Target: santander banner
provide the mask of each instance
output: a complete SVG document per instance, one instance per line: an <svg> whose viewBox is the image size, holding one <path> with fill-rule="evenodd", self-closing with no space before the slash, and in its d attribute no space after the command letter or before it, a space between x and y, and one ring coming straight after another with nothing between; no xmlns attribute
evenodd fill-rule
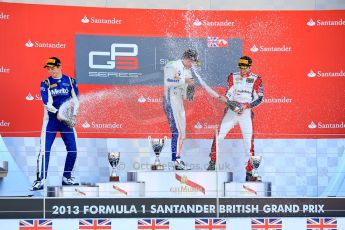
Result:
<svg viewBox="0 0 345 230"><path fill-rule="evenodd" d="M1 90L0 135L5 136L29 136L38 137L42 126L43 106L40 94L40 82L49 76L43 67L48 57L55 56L61 58L63 73L77 79L79 86L81 104L77 127L78 137L139 137L146 138L148 134L171 134L163 107L163 67L168 61L179 59L186 48L195 48L200 55L201 63L199 73L204 81L222 96L226 91L228 74L237 71L237 59L244 54L253 58L253 72L262 77L264 86L264 103L254 109L254 132L257 138L331 138L344 137L345 125L345 71L343 39L345 35L345 19L342 11L201 11L120 9L31 5L23 4L0 3L0 27L2 32L1 41L0 72ZM225 106L209 95L201 85L197 83L194 101L185 103L187 122L187 138L211 138L221 122ZM237 126L230 135L241 132Z"/></svg>

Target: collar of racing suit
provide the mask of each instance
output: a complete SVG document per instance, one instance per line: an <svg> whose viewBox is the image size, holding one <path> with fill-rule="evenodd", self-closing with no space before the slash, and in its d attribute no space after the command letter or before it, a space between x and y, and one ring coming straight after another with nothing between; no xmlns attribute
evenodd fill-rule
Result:
<svg viewBox="0 0 345 230"><path fill-rule="evenodd" d="M251 71L249 72L248 73L243 75L240 73L240 76L246 78L244 77L249 77L250 76L252 72Z"/></svg>

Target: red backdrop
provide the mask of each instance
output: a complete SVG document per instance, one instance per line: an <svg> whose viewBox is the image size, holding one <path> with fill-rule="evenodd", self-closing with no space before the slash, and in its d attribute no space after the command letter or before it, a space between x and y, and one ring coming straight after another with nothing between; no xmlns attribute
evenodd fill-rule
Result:
<svg viewBox="0 0 345 230"><path fill-rule="evenodd" d="M254 61L253 71L263 77L265 92L265 103L255 109L255 132L258 137L267 138L287 138L344 137L345 123L344 111L345 91L344 55L345 51L345 11L192 11L170 10L112 9L81 7L71 7L0 3L0 27L1 35L0 78L1 84L0 111L0 133L4 136L39 136L43 113L42 102L39 98L39 83L48 76L42 67L49 56L57 56L62 60L64 73L73 77L75 70L75 34L88 34L123 36L172 37L186 37L205 38L211 36L243 39L243 53L252 57ZM163 86L126 86L87 85L79 84L80 95L86 95L102 90L109 89L108 93L90 100L82 99L77 129L80 137L147 137L147 134L169 133L168 124L163 111L161 98L163 93ZM186 103L188 136L198 138L210 138L222 116L224 106L206 94L204 90L198 89L196 95L195 103ZM116 19L118 24L98 23L90 22L86 24L81 22L85 16L89 19ZM62 48L37 47L38 43L51 43L60 45ZM153 102L138 103L139 97L154 98ZM286 47L282 50L270 51L272 47ZM218 86L217 91L223 93L226 88ZM233 25L224 26L224 22L233 22ZM202 26L193 26L194 22L200 22ZM258 48L257 52L250 51L254 46ZM33 43L31 49L24 44ZM317 75L313 77L307 75L313 72ZM96 128L94 124L105 124ZM223 22L223 25L215 23L210 22ZM117 95L127 95L122 98ZM239 132L238 128L233 132Z"/></svg>

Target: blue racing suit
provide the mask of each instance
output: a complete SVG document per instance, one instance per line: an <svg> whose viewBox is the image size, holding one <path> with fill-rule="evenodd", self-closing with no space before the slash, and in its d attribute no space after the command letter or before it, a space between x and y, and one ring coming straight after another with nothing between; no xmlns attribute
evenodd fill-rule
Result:
<svg viewBox="0 0 345 230"><path fill-rule="evenodd" d="M62 77L58 79L51 77L41 82L41 88L40 86L41 95L44 106L44 116L40 144L40 153L38 157L38 173L41 178L46 178L48 169L51 148L56 136L57 132L60 132L62 138L65 144L67 152L67 155L65 163L63 177L70 178L75 164L77 153L76 138L77 138L75 129L67 126L65 123L57 119L58 110L63 103L71 99L74 105L73 110L73 115L76 115L79 107L78 92L77 82L72 78L62 74ZM42 160L41 169L39 161Z"/></svg>

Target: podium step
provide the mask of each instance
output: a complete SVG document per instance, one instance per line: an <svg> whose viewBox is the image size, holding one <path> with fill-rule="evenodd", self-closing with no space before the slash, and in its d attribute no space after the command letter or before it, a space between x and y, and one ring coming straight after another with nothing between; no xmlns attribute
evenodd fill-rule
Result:
<svg viewBox="0 0 345 230"><path fill-rule="evenodd" d="M145 189L144 183L138 182L110 182L106 183L96 183L99 187L99 197L140 197L144 196L144 187Z"/></svg>
<svg viewBox="0 0 345 230"><path fill-rule="evenodd" d="M47 186L47 197L56 197L77 198L81 198L86 197L84 198L103 197L142 197L144 194L144 184L136 182L108 182L104 183L98 183L95 185L90 185L68 186Z"/></svg>
<svg viewBox="0 0 345 230"><path fill-rule="evenodd" d="M224 196L224 183L232 181L233 176L232 172L201 171L131 171L127 173L128 181L137 182L144 182L145 186L145 197L211 197Z"/></svg>
<svg viewBox="0 0 345 230"><path fill-rule="evenodd" d="M271 195L271 182L241 182L243 183L237 182L232 182L230 183L225 183L225 197L270 197Z"/></svg>
<svg viewBox="0 0 345 230"><path fill-rule="evenodd" d="M48 186L47 189L47 196L50 197L57 197L76 198L83 198L98 197L99 195L99 187L97 186L91 185L79 185L77 186Z"/></svg>

